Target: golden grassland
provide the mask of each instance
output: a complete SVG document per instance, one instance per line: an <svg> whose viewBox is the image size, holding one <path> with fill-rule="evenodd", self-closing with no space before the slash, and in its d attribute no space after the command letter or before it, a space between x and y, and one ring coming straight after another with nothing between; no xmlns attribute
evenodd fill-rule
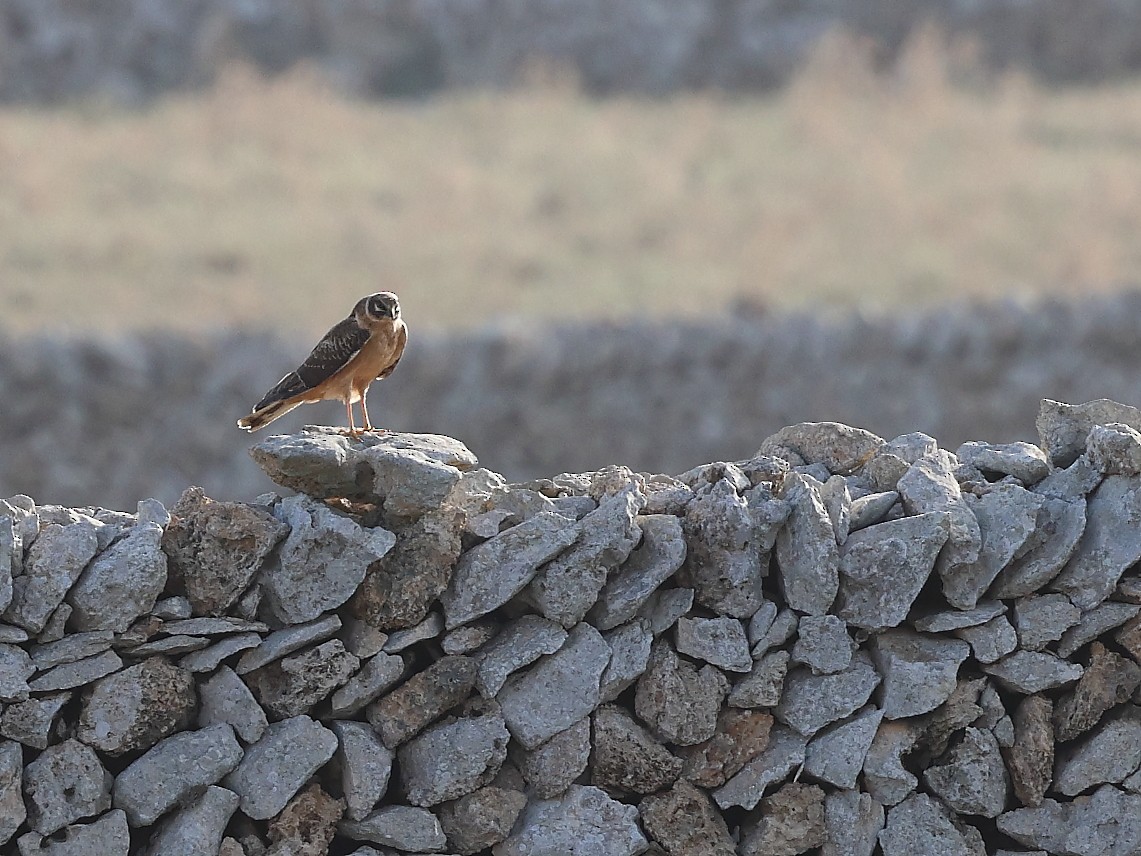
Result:
<svg viewBox="0 0 1141 856"><path fill-rule="evenodd" d="M308 68L270 80L233 68L208 92L170 96L139 110L84 104L53 108L0 107L0 328L118 329L154 326L199 330L237 322L319 333L361 294L387 287L400 291L411 324L466 327L504 318L617 318L637 313L687 316L744 303L760 307L889 310L951 299L1090 292L1141 283L1141 81L1052 91L1021 78L961 74L961 56L928 32L886 73L873 73L858 44L840 38L821 50L791 87L769 97L686 94L663 99L588 98L567 82L530 83L510 92L457 91L422 101L360 102L338 95Z"/></svg>

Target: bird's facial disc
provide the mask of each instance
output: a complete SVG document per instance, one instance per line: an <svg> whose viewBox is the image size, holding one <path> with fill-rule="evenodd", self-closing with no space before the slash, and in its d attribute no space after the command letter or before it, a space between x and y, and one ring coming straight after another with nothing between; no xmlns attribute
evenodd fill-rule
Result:
<svg viewBox="0 0 1141 856"><path fill-rule="evenodd" d="M380 319L385 318L398 319L400 314L399 304L396 295L390 292L381 292L368 297L366 312L373 317Z"/></svg>

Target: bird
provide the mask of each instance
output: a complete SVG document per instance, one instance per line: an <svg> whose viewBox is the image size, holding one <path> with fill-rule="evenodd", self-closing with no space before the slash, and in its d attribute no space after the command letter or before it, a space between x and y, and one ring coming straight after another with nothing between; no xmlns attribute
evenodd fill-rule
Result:
<svg viewBox="0 0 1141 856"><path fill-rule="evenodd" d="M359 437L362 433L375 431L369 417L366 400L367 390L373 381L388 378L399 363L407 342L407 330L403 320L397 295L387 290L361 298L347 317L335 325L326 333L299 367L286 375L253 407L251 413L238 420L237 426L252 433L303 404L326 400L341 400L346 406L350 435ZM358 430L355 424L352 405L359 401L365 426Z"/></svg>

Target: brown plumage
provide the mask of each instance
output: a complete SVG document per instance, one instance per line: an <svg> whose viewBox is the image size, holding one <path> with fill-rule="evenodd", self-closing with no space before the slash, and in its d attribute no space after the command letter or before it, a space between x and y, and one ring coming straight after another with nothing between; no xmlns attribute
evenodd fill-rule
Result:
<svg viewBox="0 0 1141 856"><path fill-rule="evenodd" d="M364 421L363 431L374 431L368 415L366 397L369 385L375 380L387 378L399 362L407 342L407 333L396 294L389 292L380 292L366 297L357 302L351 314L328 331L300 366L282 378L254 407L250 414L238 420L238 426L248 431L255 431L302 404L325 400L339 400L346 404L350 433L360 433L354 422L352 404L359 401Z"/></svg>

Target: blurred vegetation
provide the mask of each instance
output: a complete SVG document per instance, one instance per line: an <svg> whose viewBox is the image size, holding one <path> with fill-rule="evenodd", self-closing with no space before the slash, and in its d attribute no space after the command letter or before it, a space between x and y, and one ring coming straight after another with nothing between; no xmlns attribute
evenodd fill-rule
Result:
<svg viewBox="0 0 1141 856"><path fill-rule="evenodd" d="M366 291L397 289L413 326L476 326L507 319L695 316L735 306L763 310L803 307L881 311L966 298L1107 291L1141 281L1141 81L1051 89L1016 74L985 73L970 49L926 29L913 38L892 68L878 69L867 44L841 35L825 40L791 85L773 95L680 94L658 99L587 97L569 76L540 67L512 92L451 91L426 101L351 101L305 67L268 81L244 68L231 68L210 92L166 97L139 111L89 103L51 109L0 107L0 298L4 328L118 331L142 326L201 331L239 323L318 334Z"/></svg>

